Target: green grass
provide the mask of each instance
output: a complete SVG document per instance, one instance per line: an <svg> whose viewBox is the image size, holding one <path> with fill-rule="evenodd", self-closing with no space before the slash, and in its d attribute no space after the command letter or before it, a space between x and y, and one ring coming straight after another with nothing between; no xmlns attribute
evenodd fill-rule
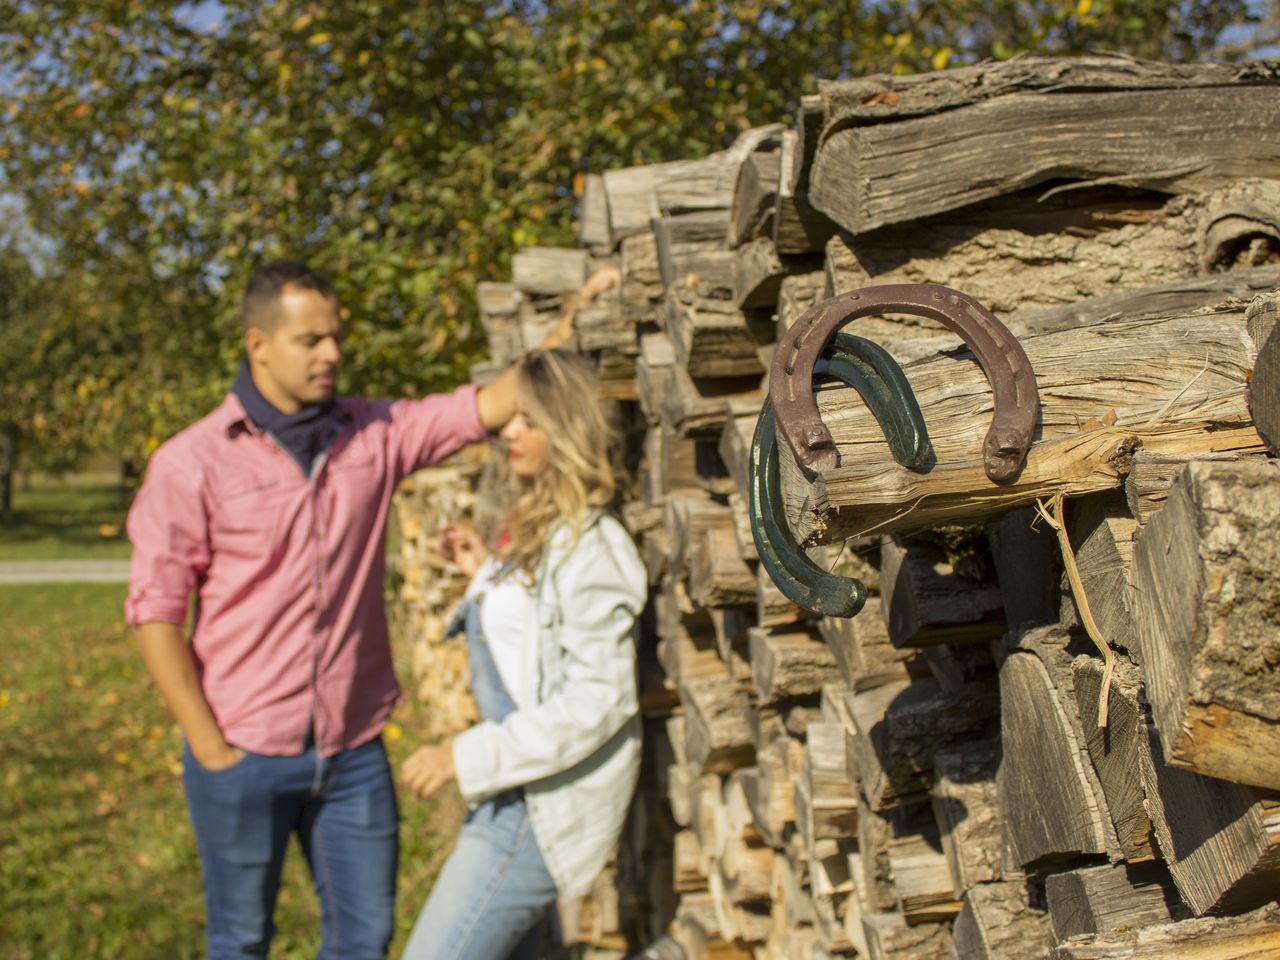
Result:
<svg viewBox="0 0 1280 960"><path fill-rule="evenodd" d="M4 656L0 674L0 926L0 955L8 960L111 960L176 960L203 957L203 911L199 863L180 785L180 736L149 679L120 613L125 585L0 586L0 624L4 625ZM461 802L453 791L437 804L402 796L400 895L392 956L397 956L461 819ZM319 942L319 914L305 863L296 845L291 848L276 918L279 930L272 956L286 960L314 956ZM400 710L387 745L395 765L417 744L412 734L424 708L419 703Z"/></svg>
<svg viewBox="0 0 1280 960"><path fill-rule="evenodd" d="M0 561L87 559L128 559L130 548L123 529L129 499L120 490L118 481L109 474L84 474L64 478L34 477L29 487L15 484L11 514L0 521Z"/></svg>

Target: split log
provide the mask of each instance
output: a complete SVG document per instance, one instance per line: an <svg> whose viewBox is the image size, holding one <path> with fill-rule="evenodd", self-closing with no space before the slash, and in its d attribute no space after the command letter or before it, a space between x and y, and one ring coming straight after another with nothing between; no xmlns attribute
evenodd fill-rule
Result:
<svg viewBox="0 0 1280 960"><path fill-rule="evenodd" d="M634 357L640 351L635 324L625 316L620 295L607 293L576 312L573 323L575 338L578 350L585 352L610 352Z"/></svg>
<svg viewBox="0 0 1280 960"><path fill-rule="evenodd" d="M705 608L754 603L757 595L757 577L737 552L734 532L731 523L703 531L694 543L690 558L689 584L691 597L696 603Z"/></svg>
<svg viewBox="0 0 1280 960"><path fill-rule="evenodd" d="M756 567L756 622L761 629L784 627L802 623L808 619L809 613L798 606L782 593L761 564Z"/></svg>
<svg viewBox="0 0 1280 960"><path fill-rule="evenodd" d="M792 783L785 762L773 751L757 752L757 766L735 770L732 776L739 777L744 794L751 809L756 828L765 842L775 848L783 847L785 828L795 820Z"/></svg>
<svg viewBox="0 0 1280 960"><path fill-rule="evenodd" d="M680 490L672 493L667 497L664 525L671 537L672 547L668 559L668 570L675 579L683 578L691 568L694 548L706 531L720 528L732 531L732 517L728 508L702 491Z"/></svg>
<svg viewBox="0 0 1280 960"><path fill-rule="evenodd" d="M668 395L675 359L674 347L664 332L652 332L641 335L636 372L637 394L640 408L651 424L659 421L663 400Z"/></svg>
<svg viewBox="0 0 1280 960"><path fill-rule="evenodd" d="M1266 439L1269 450L1273 453L1280 451L1280 337L1273 332L1261 345L1250 385L1250 406L1260 434ZM1280 306L1270 312L1274 316L1280 316ZM1276 299L1269 301L1274 304Z"/></svg>
<svg viewBox="0 0 1280 960"><path fill-rule="evenodd" d="M804 272L802 268L790 269L781 260L771 239L764 237L753 240L734 251L733 298L740 308L768 307L772 310L776 305L782 281L789 272Z"/></svg>
<svg viewBox="0 0 1280 960"><path fill-rule="evenodd" d="M1007 512L987 525L988 540L1008 626L1013 629L1053 622L1058 617L1059 605L1057 585L1059 580L1060 552L1056 536L1046 523L1040 521L1034 507L1024 507Z"/></svg>
<svg viewBox="0 0 1280 960"><path fill-rule="evenodd" d="M731 288L732 275L731 270L732 256L725 251L724 238L728 214L721 210L710 210L658 218L652 224L657 252L660 275L665 286L671 286L683 281L690 272L697 274L702 281Z"/></svg>
<svg viewBox="0 0 1280 960"><path fill-rule="evenodd" d="M1094 296L1050 308L1034 311L1018 310L1005 323L1020 338L1092 324L1108 317L1145 315L1170 315L1189 311L1204 304L1220 303L1230 299L1249 300L1257 294L1280 287L1280 266L1260 266L1241 268L1136 288L1127 287L1131 280L1126 280L1126 289L1100 296ZM1251 328L1250 332L1259 348L1263 342ZM1140 269L1150 269L1150 264L1140 264Z"/></svg>
<svg viewBox="0 0 1280 960"><path fill-rule="evenodd" d="M999 696L992 684L976 684L955 692L944 692L932 678L920 678L909 683L897 682L853 695L849 708L858 732L848 741L850 768L856 770L861 791L875 810L925 799L931 783L935 751L961 740L970 739L987 731L999 712Z"/></svg>
<svg viewBox="0 0 1280 960"><path fill-rule="evenodd" d="M1167 869L1162 863L1153 861L1141 864L1113 864L1050 875L1046 881L1046 898L1051 919L1054 943L1084 934L1109 934L1121 929L1135 929L1187 918L1191 915L1182 904Z"/></svg>
<svg viewBox="0 0 1280 960"><path fill-rule="evenodd" d="M1080 582L1094 621L1108 646L1130 649L1135 645L1133 619L1129 607L1128 575L1133 556L1133 540L1138 524L1129 514L1124 498L1115 491L1072 500L1064 508L1066 523ZM1062 600L1060 624L1068 629L1084 629L1079 599L1075 597L1064 572L1060 590Z"/></svg>
<svg viewBox="0 0 1280 960"><path fill-rule="evenodd" d="M992 739L959 744L936 752L934 758L934 779L930 795L933 813L939 829L942 847L948 861L955 899L962 899L970 888L1000 880L1002 876L1002 841L998 788L996 780L1001 754L999 741Z"/></svg>
<svg viewBox="0 0 1280 960"><path fill-rule="evenodd" d="M939 544L890 535L881 544L881 611L888 627L890 642L896 647L922 647L938 643L981 643L1000 637L1006 630L1001 590L986 573L983 564L969 564L964 570L957 570Z"/></svg>
<svg viewBox="0 0 1280 960"><path fill-rule="evenodd" d="M685 712L686 751L691 768L696 771L724 774L753 762L754 750L746 717L747 696L718 678L702 677L682 682L679 687L680 700Z"/></svg>
<svg viewBox="0 0 1280 960"><path fill-rule="evenodd" d="M1050 925L1047 913L1030 902L1026 882L1020 880L978 885L969 890L953 930L955 957L965 960L1018 960L1041 956L1050 943Z"/></svg>
<svg viewBox="0 0 1280 960"><path fill-rule="evenodd" d="M1156 857L1151 821L1147 811L1142 769L1149 751L1148 710L1141 696L1141 677L1136 667L1123 657L1117 659L1111 679L1107 705L1107 724L1099 724L1099 712L1105 668L1102 660L1082 655L1073 664L1079 714L1089 754L1099 779L1124 857L1132 863Z"/></svg>
<svg viewBox="0 0 1280 960"><path fill-rule="evenodd" d="M603 177L599 174L592 173L584 175L578 226L578 237L580 245L589 249L592 253L597 255L611 251L613 246L609 228L609 217L608 204Z"/></svg>
<svg viewBox="0 0 1280 960"><path fill-rule="evenodd" d="M621 300L624 317L638 327L661 325L662 309L666 288L662 280L655 236L651 231L647 230L623 240L620 250L620 267L622 278L619 294Z"/></svg>
<svg viewBox="0 0 1280 960"><path fill-rule="evenodd" d="M805 630L775 630L756 628L749 631L750 657L754 685L763 703L770 703L781 699L817 694L825 683L839 678L839 671L831 650Z"/></svg>
<svg viewBox="0 0 1280 960"><path fill-rule="evenodd" d="M1117 212L1113 194L1103 191L1078 198L1040 202L1033 196L1014 197L999 207L940 217L923 231L918 223L889 227L862 239L839 233L826 244L826 266L830 292L842 292L871 284L932 282L960 289L1003 317L1020 338L1087 325L1113 316L1173 315L1273 286L1280 267L1241 265L1238 279L1206 280L1202 275L1225 268L1211 265L1232 258L1233 243L1220 246L1212 238L1214 224L1240 222L1256 223L1270 245L1280 252L1280 226L1274 223L1280 184L1264 180L1245 180L1203 195L1172 198L1153 208L1136 201ZM898 317L884 332L868 327L876 339L891 345L908 337L935 336L944 329L920 317Z"/></svg>
<svg viewBox="0 0 1280 960"><path fill-rule="evenodd" d="M826 274L821 271L813 271L806 273L800 273L785 277L780 284L777 306L777 334L780 338L799 317L816 303L827 297Z"/></svg>
<svg viewBox="0 0 1280 960"><path fill-rule="evenodd" d="M923 660L911 667L917 656L915 651L896 648L889 641L888 630L880 611L880 596L868 596L865 606L858 616L851 618L821 618L818 628L823 639L832 650L845 682L852 691L868 690L894 682L907 682L914 676L921 676L928 672Z"/></svg>
<svg viewBox="0 0 1280 960"><path fill-rule="evenodd" d="M728 246L736 249L754 238L772 236L774 209L777 199L782 152L776 151L757 151L749 156L739 170L727 226L727 233L722 232L722 238L727 238Z"/></svg>
<svg viewBox="0 0 1280 960"><path fill-rule="evenodd" d="M1091 857L1120 858L1119 846L1100 783L1086 754L1070 666L1069 637L1057 626L1027 630L1016 638L1018 647L1009 652L1000 667L1001 737L1003 756L997 779L1005 825L1004 830L1015 864L1029 869Z"/></svg>
<svg viewBox="0 0 1280 960"><path fill-rule="evenodd" d="M608 200L610 237L615 245L625 237L648 230L652 220L661 216L699 210L730 209L740 166L759 145L782 132L781 125L774 124L744 132L728 150L720 151L698 160L684 160L661 164L607 171L602 175Z"/></svg>
<svg viewBox="0 0 1280 960"><path fill-rule="evenodd" d="M1280 887L1280 798L1252 787L1206 776L1164 764L1158 733L1154 728L1148 762L1142 766L1144 789L1158 845L1184 901L1197 916L1209 912L1237 912L1274 899Z"/></svg>
<svg viewBox="0 0 1280 960"><path fill-rule="evenodd" d="M928 923L910 926L899 913L864 915L862 919L868 949L867 956L872 960L952 960L952 939L949 925L944 923Z"/></svg>
<svg viewBox="0 0 1280 960"><path fill-rule="evenodd" d="M748 497L751 484L750 471L750 451L756 425L759 417L760 403L757 397L734 397L727 402L725 420L717 447L720 457L734 481L738 494L744 498Z"/></svg>
<svg viewBox="0 0 1280 960"><path fill-rule="evenodd" d="M849 231L863 233L887 224L912 221L1052 180L1103 181L1176 193L1221 185L1249 175L1279 177L1280 111L1276 76L1265 66L1215 65L1174 66L1115 58L1032 58L909 77L878 75L823 87L825 130L810 178L813 202ZM1201 131L1230 117L1249 118L1236 135L1205 139Z"/></svg>
<svg viewBox="0 0 1280 960"><path fill-rule="evenodd" d="M673 245L673 249L665 255L660 242L658 247L660 274L664 286L668 289L679 286L688 287L697 295L705 298L730 300L734 297L736 260L735 253L724 249L720 241Z"/></svg>
<svg viewBox="0 0 1280 960"><path fill-rule="evenodd" d="M1262 444L1250 422L1244 390L1253 352L1239 309L1223 308L1206 314L1110 322L1030 339L1023 343L1038 380L1041 409L1038 434L1020 474L1010 483L996 485L987 478L980 456L990 408L990 389L977 364L943 357L906 368L908 377L927 419L937 461L925 471L910 471L894 463L878 427L853 389L820 389L819 408L836 441L841 464L809 482L799 473L788 446L780 444L780 464L791 527L801 540L834 540L871 528L918 528L960 518L970 521L1059 493L1078 495L1119 487L1136 447L1162 452L1260 450ZM1088 371L1080 369L1081 356L1089 357Z"/></svg>
<svg viewBox="0 0 1280 960"><path fill-rule="evenodd" d="M1175 455L1155 453L1139 449L1135 452L1131 468L1124 485L1126 504L1132 517L1141 525L1145 525L1157 511L1163 507L1175 479L1189 462L1196 461L1236 462L1248 458L1236 453L1207 453L1191 452Z"/></svg>
<svg viewBox="0 0 1280 960"><path fill-rule="evenodd" d="M1183 957L1198 960L1271 960L1280 956L1280 907L1271 906L1240 917L1194 919L1135 930L1126 930L1106 935L1077 937L1058 945L1046 955L1046 960L1163 960L1170 957Z"/></svg>
<svg viewBox="0 0 1280 960"><path fill-rule="evenodd" d="M954 919L961 909L962 903L954 897L954 886L947 859L940 847L936 824L927 821L923 834L896 840L890 845L889 859L899 906L904 918L910 924L941 922Z"/></svg>
<svg viewBox="0 0 1280 960"><path fill-rule="evenodd" d="M676 362L671 369L671 376L660 410L661 419L683 435L715 437L722 431L730 398L750 399L761 403L764 395L760 377L752 376L728 380L693 378L684 365Z"/></svg>
<svg viewBox="0 0 1280 960"><path fill-rule="evenodd" d="M688 960L752 960L752 951L722 936L710 893L693 896L689 895L682 897L675 917L672 922L672 937L677 941Z"/></svg>
<svg viewBox="0 0 1280 960"><path fill-rule="evenodd" d="M586 280L589 268L589 256L586 250L569 248L541 247L527 247L516 251L512 256L512 283L527 294L556 295L577 291Z"/></svg>
<svg viewBox="0 0 1280 960"><path fill-rule="evenodd" d="M731 300L710 298L702 295L693 287L679 285L669 290L666 305L666 329L674 347L677 361L694 378L728 379L762 374L764 369L758 354L758 346L772 340L772 328L764 333L754 332L747 318Z"/></svg>
<svg viewBox="0 0 1280 960"><path fill-rule="evenodd" d="M1140 652L1149 698L1168 762L1208 775L1275 789L1280 787L1280 639L1275 628L1280 605L1280 549L1275 533L1280 504L1280 471L1265 463L1190 463L1175 483L1165 506L1146 527L1136 546L1133 577Z"/></svg>
<svg viewBox="0 0 1280 960"><path fill-rule="evenodd" d="M857 838L857 798L847 770L844 726L826 723L810 723L808 727L803 765L796 786L796 824L809 849L813 849L814 840Z"/></svg>

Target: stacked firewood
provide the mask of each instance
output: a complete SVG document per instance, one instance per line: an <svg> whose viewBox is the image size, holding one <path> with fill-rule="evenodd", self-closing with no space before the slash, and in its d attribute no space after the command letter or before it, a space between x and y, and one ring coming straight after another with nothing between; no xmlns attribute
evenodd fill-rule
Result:
<svg viewBox="0 0 1280 960"><path fill-rule="evenodd" d="M1280 191L1280 65L1177 67L1095 58L1017 61L932 74L827 83L800 104L795 125L758 127L705 159L606 172L586 180L579 249L524 251L511 284L486 287L480 303L496 361L527 349L596 261L617 262L623 285L578 318L578 348L598 359L608 396L624 401L634 482L622 514L642 551L653 588L640 642L647 734L645 772L619 856L588 899L561 911L566 938L613 958L666 931L694 958L1114 958L1280 956L1280 473L1272 459L1280 433ZM750 525L751 448L775 343L812 304L869 284L946 284L987 305L1021 341L1038 381L1040 412L1027 460L1013 482L989 481L981 455L993 397L984 372L956 335L920 316L864 317L846 329L879 342L901 363L928 425L933 457L913 470L896 463L877 421L851 387L822 385L816 395L839 462L809 475L779 439L786 519L793 537L823 569L866 582L871 596L853 619L820 618L797 606L764 572ZM552 283L552 264L573 266Z"/></svg>

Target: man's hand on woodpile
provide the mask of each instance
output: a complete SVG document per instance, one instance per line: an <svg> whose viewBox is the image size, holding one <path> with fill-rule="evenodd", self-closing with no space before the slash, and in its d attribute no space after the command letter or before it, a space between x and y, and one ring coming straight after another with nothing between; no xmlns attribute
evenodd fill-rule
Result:
<svg viewBox="0 0 1280 960"><path fill-rule="evenodd" d="M412 792L425 799L432 796L456 777L452 746L442 745L420 747L404 763L401 773L401 781Z"/></svg>

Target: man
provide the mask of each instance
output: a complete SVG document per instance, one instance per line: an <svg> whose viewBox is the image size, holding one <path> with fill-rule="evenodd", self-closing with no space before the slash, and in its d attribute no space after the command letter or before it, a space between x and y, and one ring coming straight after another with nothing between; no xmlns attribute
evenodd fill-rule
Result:
<svg viewBox="0 0 1280 960"><path fill-rule="evenodd" d="M127 521L134 549L126 615L136 632L146 666L184 733L183 781L202 861L211 959L267 955L284 852L296 832L311 869L323 916L322 958L382 958L392 935L399 816L380 732L398 697L383 606L384 534L393 490L404 476L498 430L514 414L514 368L483 388L472 385L418 400L378 401L335 396L342 335L339 303L326 278L301 264L279 261L260 268L248 282L241 305L246 361L222 405L157 449ZM585 284L579 298L587 300L617 282L617 271L601 271ZM572 305L544 346L558 346L571 332ZM189 643L182 632L193 591L196 617Z"/></svg>

